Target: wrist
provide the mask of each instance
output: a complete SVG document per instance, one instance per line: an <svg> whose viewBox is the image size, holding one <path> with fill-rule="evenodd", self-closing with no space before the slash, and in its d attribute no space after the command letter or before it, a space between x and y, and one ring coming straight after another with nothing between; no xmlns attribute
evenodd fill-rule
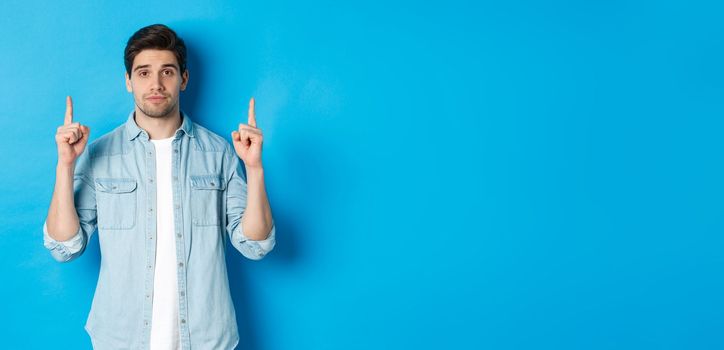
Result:
<svg viewBox="0 0 724 350"><path fill-rule="evenodd" d="M257 184L263 184L264 182L264 172L263 168L259 167L247 167L246 170L246 180L248 184L253 186Z"/></svg>
<svg viewBox="0 0 724 350"><path fill-rule="evenodd" d="M257 166L249 167L251 166L246 166L246 170L247 176L263 176L264 170L262 166L260 165L261 166Z"/></svg>
<svg viewBox="0 0 724 350"><path fill-rule="evenodd" d="M58 162L56 167L56 171L59 172L71 172L71 174L74 170L74 163L66 163Z"/></svg>

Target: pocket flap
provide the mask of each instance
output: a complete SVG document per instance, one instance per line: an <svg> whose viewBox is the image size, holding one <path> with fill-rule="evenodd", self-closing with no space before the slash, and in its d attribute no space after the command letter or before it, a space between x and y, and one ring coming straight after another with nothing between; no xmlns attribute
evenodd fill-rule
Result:
<svg viewBox="0 0 724 350"><path fill-rule="evenodd" d="M190 184L192 188L197 189L220 190L224 189L224 184L220 176L216 175L190 175Z"/></svg>
<svg viewBox="0 0 724 350"><path fill-rule="evenodd" d="M126 193L131 192L135 190L137 185L136 181L133 179L95 179L96 190L103 192L114 193Z"/></svg>

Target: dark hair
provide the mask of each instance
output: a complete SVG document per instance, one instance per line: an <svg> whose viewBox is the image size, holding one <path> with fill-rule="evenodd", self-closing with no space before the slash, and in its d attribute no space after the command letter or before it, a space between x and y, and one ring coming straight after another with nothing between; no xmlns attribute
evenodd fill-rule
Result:
<svg viewBox="0 0 724 350"><path fill-rule="evenodd" d="M167 26L162 24L154 24L142 28L135 32L129 39L124 51L124 61L126 70L130 78L134 59L140 52L146 49L168 50L173 52L178 62L181 74L186 70L186 47L184 41L171 29Z"/></svg>

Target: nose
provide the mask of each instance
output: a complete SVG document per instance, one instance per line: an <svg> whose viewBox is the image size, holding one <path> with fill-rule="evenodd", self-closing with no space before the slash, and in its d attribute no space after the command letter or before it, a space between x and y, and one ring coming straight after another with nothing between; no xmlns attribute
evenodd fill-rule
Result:
<svg viewBox="0 0 724 350"><path fill-rule="evenodd" d="M164 89L163 85L162 84L162 78L160 74L154 77L151 82L151 90L158 91L163 91Z"/></svg>

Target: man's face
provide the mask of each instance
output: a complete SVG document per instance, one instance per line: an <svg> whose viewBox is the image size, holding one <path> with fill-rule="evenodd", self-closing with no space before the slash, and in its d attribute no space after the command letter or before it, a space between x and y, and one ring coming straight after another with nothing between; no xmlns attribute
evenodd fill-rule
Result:
<svg viewBox="0 0 724 350"><path fill-rule="evenodd" d="M181 72L176 58L172 51L166 50L147 49L138 53L134 59L130 76L126 73L126 86L128 91L133 93L136 106L146 115L153 118L164 118L169 117L178 110L179 92L185 90L188 80L188 71Z"/></svg>

